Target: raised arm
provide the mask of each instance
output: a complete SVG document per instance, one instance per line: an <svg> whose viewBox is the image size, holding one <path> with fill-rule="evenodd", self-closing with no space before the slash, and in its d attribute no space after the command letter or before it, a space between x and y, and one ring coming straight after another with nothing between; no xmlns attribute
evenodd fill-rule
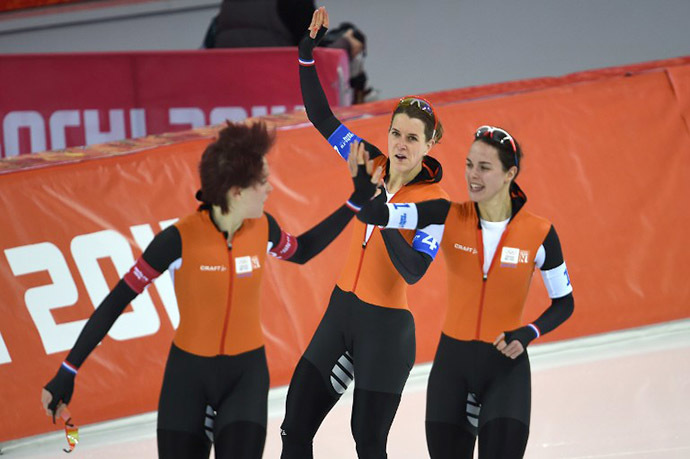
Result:
<svg viewBox="0 0 690 459"><path fill-rule="evenodd" d="M309 34L305 34L299 45L300 82L302 95L308 118L316 128L338 153L342 157L347 160L349 152L349 146L354 140L361 143L362 139L352 132L335 117L329 105L321 84L314 64L313 51L326 33L329 23L328 13L323 6L314 11L309 29ZM376 147L364 141L371 158L381 154Z"/></svg>
<svg viewBox="0 0 690 459"><path fill-rule="evenodd" d="M317 73L313 56L313 50L321 40L327 31L329 23L328 14L323 6L314 11L308 33L303 37L299 44L300 83L302 95L308 118L324 138L328 139L341 124L331 110Z"/></svg>
<svg viewBox="0 0 690 459"><path fill-rule="evenodd" d="M42 400L46 414L59 417L64 406L70 402L74 388L74 380L78 370L92 351L105 336L125 308L157 277L176 259L181 256L181 240L177 227L171 226L161 232L155 237L135 264L116 285L95 310L84 326L76 342L55 376L46 386L42 394Z"/></svg>

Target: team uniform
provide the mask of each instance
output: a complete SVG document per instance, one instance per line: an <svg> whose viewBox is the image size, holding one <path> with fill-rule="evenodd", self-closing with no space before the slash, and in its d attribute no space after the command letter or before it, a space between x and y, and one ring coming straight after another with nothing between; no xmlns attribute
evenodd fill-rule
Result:
<svg viewBox="0 0 690 459"><path fill-rule="evenodd" d="M506 332L506 343L518 338L525 347L535 338L554 329L571 315L573 308L572 289L556 231L550 222L523 209L527 197L515 183L511 189L512 217L504 222L490 222L480 219L477 206L474 202L451 203L444 218L446 229L442 245L446 262L448 295L447 312L428 383L426 421L428 447L432 458L472 458L476 437L479 436L479 458L522 458L529 432L531 399L531 374L527 350L514 360L505 356L495 349L493 342L501 333ZM553 303L534 323L522 327L522 314L535 266L539 269ZM390 227L400 227L400 213L406 213L407 228L414 227L417 221L429 221L429 216L421 214L432 207L411 205L405 208L390 210Z"/></svg>
<svg viewBox="0 0 690 459"><path fill-rule="evenodd" d="M331 297L326 311L311 341L295 369L288 391L285 418L281 428L283 447L281 459L313 458L312 441L322 421L354 379L354 395L352 417L352 430L359 458L385 458L387 436L400 400L401 393L415 359L415 338L414 321L407 304L406 285L420 279L439 250L444 225L431 225L422 229L403 231L382 231L377 227L356 221L345 263ZM302 91L309 118L336 151L346 160L352 142L362 140L334 117L322 92L315 69L310 63L300 67ZM395 194L386 194L387 201L392 203L423 199L448 198L439 184L442 176L441 164L429 156L424 159L422 171ZM388 175L389 161L375 146L365 142L365 146L374 162L374 167L381 166Z"/></svg>
<svg viewBox="0 0 690 459"><path fill-rule="evenodd" d="M302 263L316 255L334 239L353 217L353 212L345 205L304 235L295 237L283 231L272 216L266 213L259 219L245 219L229 243L226 233L220 231L212 219L209 205L204 204L196 212L183 218L157 235L134 265L92 315L66 361L77 369L107 332L124 309L149 283L166 270L172 275L180 316L167 361L158 407L157 431L159 456L163 458L208 458L213 441L215 445L215 458L256 458L262 456L265 441L269 376L260 321L260 287L268 253L277 258Z"/></svg>

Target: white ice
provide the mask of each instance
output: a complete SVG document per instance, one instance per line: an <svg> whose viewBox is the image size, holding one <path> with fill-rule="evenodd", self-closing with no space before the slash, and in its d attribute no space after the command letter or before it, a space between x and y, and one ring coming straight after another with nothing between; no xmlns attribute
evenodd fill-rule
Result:
<svg viewBox="0 0 690 459"><path fill-rule="evenodd" d="M690 458L690 319L549 344L529 346L533 374L532 423L526 457L538 459L623 458L627 459ZM156 458L155 413L148 414L80 427L80 443L70 458ZM392 459L428 458L424 434L424 413L426 384L430 364L415 366L406 386L388 441L388 456ZM352 389L349 389L325 420L315 439L314 454L317 459L348 459L357 457L349 426ZM60 449L66 444L63 433L55 433L10 442L0 446L3 457L22 457L45 458L67 457ZM280 428L284 411L286 387L272 389L269 398L269 424L264 458L280 458Z"/></svg>

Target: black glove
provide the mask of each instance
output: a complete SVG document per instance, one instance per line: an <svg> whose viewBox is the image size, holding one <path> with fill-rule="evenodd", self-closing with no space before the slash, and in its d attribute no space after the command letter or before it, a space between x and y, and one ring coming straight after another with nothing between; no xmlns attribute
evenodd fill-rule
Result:
<svg viewBox="0 0 690 459"><path fill-rule="evenodd" d="M514 330L504 332L504 339L507 345L514 340L518 340L522 345L524 349L537 337L535 332L532 328L528 326L524 326Z"/></svg>
<svg viewBox="0 0 690 459"><path fill-rule="evenodd" d="M55 416L58 405L61 401L66 404L69 404L74 390L74 380L76 375L65 368L61 366L54 378L49 381L44 387L48 391L52 394L52 400L48 407L53 412L53 421L55 424Z"/></svg>
<svg viewBox="0 0 690 459"><path fill-rule="evenodd" d="M368 202L375 194L377 186L371 182L371 177L366 170L366 165L360 164L357 168L357 175L353 178L354 190L348 201L358 207L361 207Z"/></svg>
<svg viewBox="0 0 690 459"><path fill-rule="evenodd" d="M386 196L384 192L381 192L376 198L365 203L357 214L357 218L364 223L377 225L380 226L385 226L388 224L389 216L389 210L386 204Z"/></svg>
<svg viewBox="0 0 690 459"><path fill-rule="evenodd" d="M319 43L328 30L326 27L321 27L317 33L316 37L313 40L308 33L300 40L298 47L298 54L300 59L309 61L313 59L313 50Z"/></svg>

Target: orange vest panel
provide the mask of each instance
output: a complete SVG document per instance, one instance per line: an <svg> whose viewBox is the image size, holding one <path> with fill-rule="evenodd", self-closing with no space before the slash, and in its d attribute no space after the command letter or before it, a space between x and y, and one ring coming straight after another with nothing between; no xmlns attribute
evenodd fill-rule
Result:
<svg viewBox="0 0 690 459"><path fill-rule="evenodd" d="M245 220L240 229L233 235L231 251L227 247L225 237L216 229L207 211L201 211L183 218L176 223L182 242L182 265L174 274L174 284L180 315L180 321L173 340L177 346L186 351L200 356L235 355L264 346L264 342L259 313L260 284L264 269L268 237L268 222L266 217Z"/></svg>
<svg viewBox="0 0 690 459"><path fill-rule="evenodd" d="M483 280L483 245L478 227L478 216L473 202L452 203L448 215L442 245L447 271L448 301L443 333L458 340L479 340L492 343L500 333L520 327L523 310L535 266L535 257L551 226L549 221L521 209L507 225L500 243L496 250L493 262L485 280Z"/></svg>
<svg viewBox="0 0 690 459"><path fill-rule="evenodd" d="M392 308L407 309L407 285L405 281L395 268L389 256L379 228L375 227L368 242L363 246L365 239L367 225L355 219L353 232L345 264L337 283L338 287L344 291L352 292L362 301L379 306ZM403 186L393 197L389 202L416 202L441 198L448 199L448 195L438 183L429 183L419 182L414 184ZM399 230L410 244L414 238L415 231L411 230ZM382 157L385 164L386 157Z"/></svg>

